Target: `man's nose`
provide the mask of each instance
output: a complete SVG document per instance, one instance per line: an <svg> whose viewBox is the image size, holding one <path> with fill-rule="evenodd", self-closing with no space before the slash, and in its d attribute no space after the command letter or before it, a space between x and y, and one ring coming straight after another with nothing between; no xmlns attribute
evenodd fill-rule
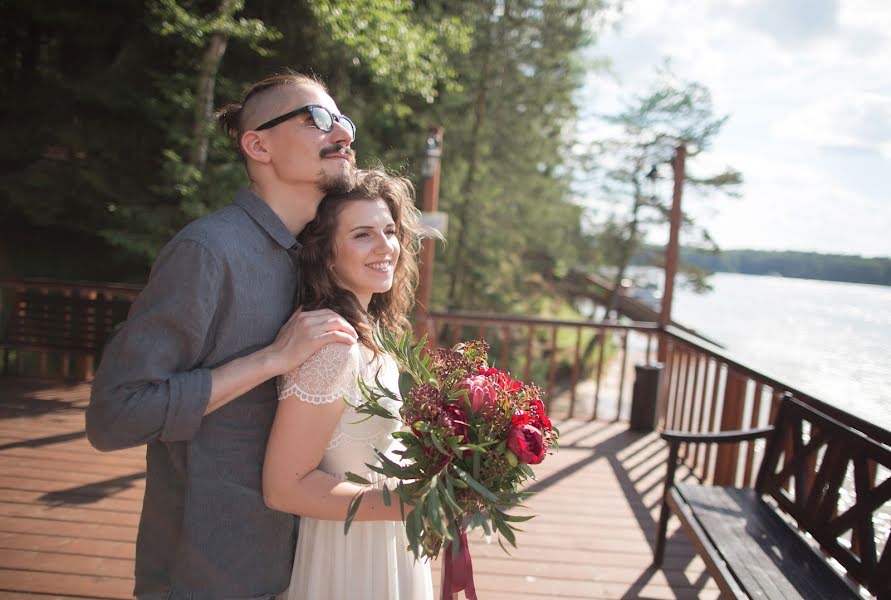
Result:
<svg viewBox="0 0 891 600"><path fill-rule="evenodd" d="M333 138L332 141L348 147L351 144L354 138L351 129L340 120L336 120L334 124L332 131Z"/></svg>

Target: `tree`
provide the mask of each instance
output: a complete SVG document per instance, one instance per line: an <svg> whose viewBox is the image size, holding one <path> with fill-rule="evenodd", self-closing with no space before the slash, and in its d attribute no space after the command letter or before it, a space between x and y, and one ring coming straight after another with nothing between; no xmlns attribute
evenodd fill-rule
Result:
<svg viewBox="0 0 891 600"><path fill-rule="evenodd" d="M441 207L450 214L448 250L439 254L438 280L434 290L434 304L467 309L534 311L529 292L531 282L541 282L541 274L574 265L583 241L581 229L582 209L571 200L571 175L566 161L576 128L577 117L575 93L585 72L577 52L592 41L592 21L602 3L582 0L572 1L495 0L468 5L464 21L472 23L475 33L471 52L455 59L462 93L446 93L436 112L446 126Z"/></svg>
<svg viewBox="0 0 891 600"><path fill-rule="evenodd" d="M207 127L208 108L239 97L248 83L263 75L286 68L322 75L341 109L359 125L355 147L360 164L380 163L410 175L417 173L426 132L432 124L446 127L440 207L450 213L449 244L438 256L433 305L489 310L535 311L528 287L576 264L592 241L581 228L585 210L573 201L571 170L567 160L576 128L576 92L586 71L577 51L592 41L601 0L415 0L358 0L348 3L320 0L86 0L74 7L67 0L3 0L0 4L0 76L10 92L0 99L0 120L7 134L0 141L0 215L14 215L14 221L53 229L59 237L89 236L111 246L108 256L127 256L147 266L160 248L182 225L231 201L232 192L247 181L233 144L216 127ZM85 271L73 260L68 267L71 278Z"/></svg>
<svg viewBox="0 0 891 600"><path fill-rule="evenodd" d="M220 0L214 11L206 15L202 14L186 0L153 0L149 5L155 29L161 36L177 36L201 51L194 89L192 134L187 165L200 172L204 170L207 160L212 115L214 107L214 92L217 73L230 38L246 42L257 54L266 55L270 51L261 44L281 39L281 34L258 19L236 19L235 15L244 9L245 0Z"/></svg>
<svg viewBox="0 0 891 600"><path fill-rule="evenodd" d="M60 235L99 236L122 254L148 263L166 240L185 223L223 205L246 179L241 162L228 139L208 121L210 107L240 96L247 83L265 74L287 68L317 72L329 81L335 97L343 92L343 109L360 123L359 155L395 166L408 163L416 133L425 129L430 103L426 100L449 86L445 50L459 54L466 37L459 22L441 10L413 11L409 3L398 0L361 0L345 5L279 0L129 0L88 0L74 5L64 0L5 0L0 3L0 78L8 92L0 100L0 120L6 134L0 141L0 211L38 226L55 227ZM334 37L333 32L361 31L359 26L343 27L336 15L368 18L367 32L348 44ZM388 43L372 34L388 31ZM388 77L380 76L384 65L391 71ZM73 278L79 267L70 265Z"/></svg>
<svg viewBox="0 0 891 600"><path fill-rule="evenodd" d="M742 174L729 167L717 174L702 176L693 175L689 168L692 159L708 149L728 117L715 115L709 90L699 83L679 81L665 67L660 73L660 79L649 93L633 98L622 112L603 119L618 130L616 136L596 143L595 153L604 165L602 188L607 199L629 202L625 219L614 217L604 226L605 238L618 245L612 253L612 262L616 269L609 310L615 311L620 286L631 260L641 248L648 230L654 226L664 226L668 221L671 205L671 195L658 193L659 166L669 162L678 146L683 145L687 148L688 166L685 184L701 195L723 194L735 196L742 181ZM685 211L682 215L682 229L699 237L690 245L715 252L717 246L707 230L696 223ZM688 264L684 269L695 287L706 288L705 271Z"/></svg>

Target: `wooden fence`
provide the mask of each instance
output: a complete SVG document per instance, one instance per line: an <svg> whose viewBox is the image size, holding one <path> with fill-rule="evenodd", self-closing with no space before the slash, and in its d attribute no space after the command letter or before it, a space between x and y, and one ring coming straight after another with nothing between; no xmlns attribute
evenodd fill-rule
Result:
<svg viewBox="0 0 891 600"><path fill-rule="evenodd" d="M631 363L651 363L660 344L664 360L657 407L660 428L697 432L730 430L769 425L780 397L785 391L868 437L891 447L891 432L740 363L718 347L672 326L661 330L656 324L552 320L504 315L452 312L431 313L437 342L444 347L471 339L486 339L490 344L490 356L497 366L527 381L537 381L549 398L569 395L564 416L596 419L623 420L632 399L624 392ZM4 371L89 380L102 343L117 321L125 319L126 308L140 290L137 286L30 280L0 280L0 340L4 345ZM685 464L701 479L723 485L751 485L761 455L758 442L718 447L692 447L686 450ZM29 338L17 338L11 323L26 316L27 302L32 302L29 318L47 329L60 328L66 332L62 337L34 334ZM619 369L617 388L610 388L610 413L601 406L605 369ZM73 340L74 331L91 337L89 344ZM582 398L588 408L583 415L579 410ZM71 307L83 314L75 317Z"/></svg>

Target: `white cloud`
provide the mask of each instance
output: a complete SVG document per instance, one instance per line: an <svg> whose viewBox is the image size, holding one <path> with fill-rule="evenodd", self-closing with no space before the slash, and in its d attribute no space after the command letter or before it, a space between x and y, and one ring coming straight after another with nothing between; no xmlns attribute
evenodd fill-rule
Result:
<svg viewBox="0 0 891 600"><path fill-rule="evenodd" d="M887 96L866 92L844 91L840 95L820 99L772 123L772 130L779 139L832 148L874 151L882 154L886 159L891 160L891 93Z"/></svg>
<svg viewBox="0 0 891 600"><path fill-rule="evenodd" d="M595 52L612 58L619 81L594 76L585 91L590 113L614 112L620 107L619 98L646 91L664 57L671 57L673 71L682 78L703 83L712 91L716 113L731 115L710 151L690 164L700 175L730 165L744 173L745 185L741 199L722 201L717 212L703 201L699 209L720 245L728 247L803 249L890 256L891 201L886 178L891 171L891 2L884 0L639 0L627 2L621 27L603 37ZM696 200L691 196L687 206L696 209Z"/></svg>

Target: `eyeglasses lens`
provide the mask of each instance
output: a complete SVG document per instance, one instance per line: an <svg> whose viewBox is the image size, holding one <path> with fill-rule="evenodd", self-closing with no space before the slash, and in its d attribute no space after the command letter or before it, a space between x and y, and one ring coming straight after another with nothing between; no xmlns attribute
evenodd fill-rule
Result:
<svg viewBox="0 0 891 600"><path fill-rule="evenodd" d="M311 108L310 114L316 127L325 132L330 132L333 128L333 116L329 111L322 107L315 106Z"/></svg>

